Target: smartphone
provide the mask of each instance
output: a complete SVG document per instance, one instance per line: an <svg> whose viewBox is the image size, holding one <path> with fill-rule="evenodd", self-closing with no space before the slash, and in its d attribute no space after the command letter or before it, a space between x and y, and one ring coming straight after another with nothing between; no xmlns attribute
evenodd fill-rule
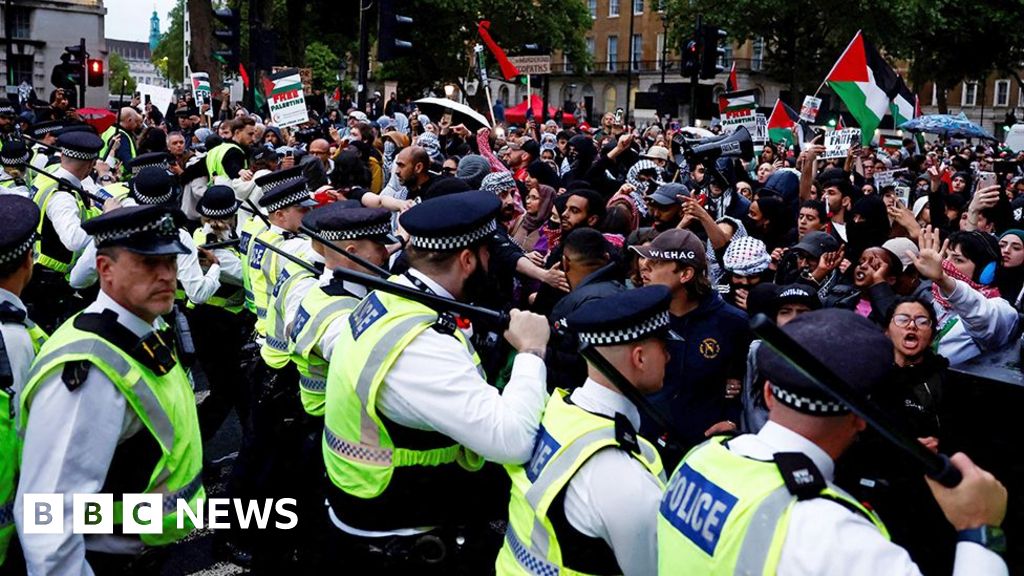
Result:
<svg viewBox="0 0 1024 576"><path fill-rule="evenodd" d="M987 187L995 185L998 183L996 173L992 172L983 171L978 173L977 185L976 190L980 190Z"/></svg>
<svg viewBox="0 0 1024 576"><path fill-rule="evenodd" d="M285 156L288 157L293 157L294 153L293 150L288 150L285 152Z"/></svg>
<svg viewBox="0 0 1024 576"><path fill-rule="evenodd" d="M621 108L617 108L615 113L615 117L616 123L621 124L623 120L624 110Z"/></svg>
<svg viewBox="0 0 1024 576"><path fill-rule="evenodd" d="M897 199L901 202L903 207L907 207L911 206L910 197L911 190L909 186L903 185L896 185L894 188Z"/></svg>
<svg viewBox="0 0 1024 576"><path fill-rule="evenodd" d="M144 97L144 103L148 105L151 104L151 96L150 94L146 94Z"/></svg>

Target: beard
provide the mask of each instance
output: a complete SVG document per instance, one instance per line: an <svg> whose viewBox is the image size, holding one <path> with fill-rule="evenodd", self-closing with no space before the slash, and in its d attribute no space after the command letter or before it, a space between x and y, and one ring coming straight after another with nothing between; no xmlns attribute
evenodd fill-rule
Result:
<svg viewBox="0 0 1024 576"><path fill-rule="evenodd" d="M465 302L478 303L489 296L493 296L498 294L499 288L497 281L491 275L480 263L479 257L478 262L474 270L464 282L462 291Z"/></svg>

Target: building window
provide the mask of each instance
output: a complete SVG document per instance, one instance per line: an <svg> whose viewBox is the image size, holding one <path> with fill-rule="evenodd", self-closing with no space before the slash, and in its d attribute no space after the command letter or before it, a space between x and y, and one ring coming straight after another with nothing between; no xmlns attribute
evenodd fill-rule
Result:
<svg viewBox="0 0 1024 576"><path fill-rule="evenodd" d="M609 0L609 17L619 17L620 7L619 0Z"/></svg>
<svg viewBox="0 0 1024 576"><path fill-rule="evenodd" d="M632 37L630 58L631 62L631 70L636 71L640 69L643 56L642 45L642 34L634 34Z"/></svg>
<svg viewBox="0 0 1024 576"><path fill-rule="evenodd" d="M13 73L13 86L20 85L23 81L31 85L34 84L33 79L34 56L30 54L13 54L8 66Z"/></svg>
<svg viewBox="0 0 1024 576"><path fill-rule="evenodd" d="M588 5L590 14L592 19L597 19L597 0L589 0Z"/></svg>
<svg viewBox="0 0 1024 576"><path fill-rule="evenodd" d="M993 105L997 107L1007 107L1009 104L1010 84L1010 80L996 80L994 88L994 100Z"/></svg>
<svg viewBox="0 0 1024 576"><path fill-rule="evenodd" d="M633 0L633 14L638 15L642 15L644 8L644 0Z"/></svg>
<svg viewBox="0 0 1024 576"><path fill-rule="evenodd" d="M764 53L764 37L758 37L753 40L752 45L751 67L749 68L753 71L758 71L762 70Z"/></svg>
<svg viewBox="0 0 1024 576"><path fill-rule="evenodd" d="M595 37L588 37L585 39L587 52L590 58L591 63L596 62L596 58Z"/></svg>
<svg viewBox="0 0 1024 576"><path fill-rule="evenodd" d="M656 61L658 65L659 70L663 62L663 54L665 47L665 37L663 33L658 33L656 41Z"/></svg>
<svg viewBox="0 0 1024 576"><path fill-rule="evenodd" d="M976 106L977 98L978 85L977 81L971 81L969 82L964 82L962 86L961 101L961 106L968 107L972 107Z"/></svg>
<svg viewBox="0 0 1024 576"><path fill-rule="evenodd" d="M1017 103L1018 101L1017 107L1024 107L1024 88L1023 88L1018 87L1018 98Z"/></svg>
<svg viewBox="0 0 1024 576"><path fill-rule="evenodd" d="M563 71L566 73L573 73L573 68L568 56L568 55L563 53Z"/></svg>
<svg viewBox="0 0 1024 576"><path fill-rule="evenodd" d="M723 54L719 58L717 64L727 69L731 67L733 60L733 48L731 44L727 43L724 46L724 50Z"/></svg>
<svg viewBox="0 0 1024 576"><path fill-rule="evenodd" d="M30 30L30 18L31 10L23 7L12 7L10 13L13 25L13 37L17 39L27 39L31 37Z"/></svg>
<svg viewBox="0 0 1024 576"><path fill-rule="evenodd" d="M607 72L617 72L618 45L618 37L613 35L608 37L607 42Z"/></svg>
<svg viewBox="0 0 1024 576"><path fill-rule="evenodd" d="M604 92L604 112L614 112L617 105L617 91L615 86L607 86Z"/></svg>

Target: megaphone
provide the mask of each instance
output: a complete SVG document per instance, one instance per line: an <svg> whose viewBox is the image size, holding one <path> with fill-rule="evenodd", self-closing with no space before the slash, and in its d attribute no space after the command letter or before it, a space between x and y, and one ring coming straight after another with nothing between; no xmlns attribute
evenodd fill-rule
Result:
<svg viewBox="0 0 1024 576"><path fill-rule="evenodd" d="M691 166L699 164L709 165L720 157L752 158L754 153L752 140L749 132L746 127L741 126L731 134L703 140L695 145L684 150L684 155Z"/></svg>

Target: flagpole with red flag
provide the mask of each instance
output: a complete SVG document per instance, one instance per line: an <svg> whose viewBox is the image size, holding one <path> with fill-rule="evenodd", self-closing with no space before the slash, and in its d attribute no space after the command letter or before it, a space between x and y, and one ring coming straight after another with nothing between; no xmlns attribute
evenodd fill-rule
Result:
<svg viewBox="0 0 1024 576"><path fill-rule="evenodd" d="M489 32L490 26L490 22L486 20L478 22L478 32L485 45L487 46L494 56L498 63L502 73L506 81L513 81L519 74L517 67L511 62L502 48L494 41Z"/></svg>
<svg viewBox="0 0 1024 576"><path fill-rule="evenodd" d="M861 36L862 31L858 30L856 34L830 70L814 94L815 98L819 94L821 89L823 88L838 66L840 62L842 62L843 58L854 45Z"/></svg>
<svg viewBox="0 0 1024 576"><path fill-rule="evenodd" d="M735 92L739 90L738 85L737 73L736 68L736 63L733 59L728 81L729 85L728 87L728 91Z"/></svg>

